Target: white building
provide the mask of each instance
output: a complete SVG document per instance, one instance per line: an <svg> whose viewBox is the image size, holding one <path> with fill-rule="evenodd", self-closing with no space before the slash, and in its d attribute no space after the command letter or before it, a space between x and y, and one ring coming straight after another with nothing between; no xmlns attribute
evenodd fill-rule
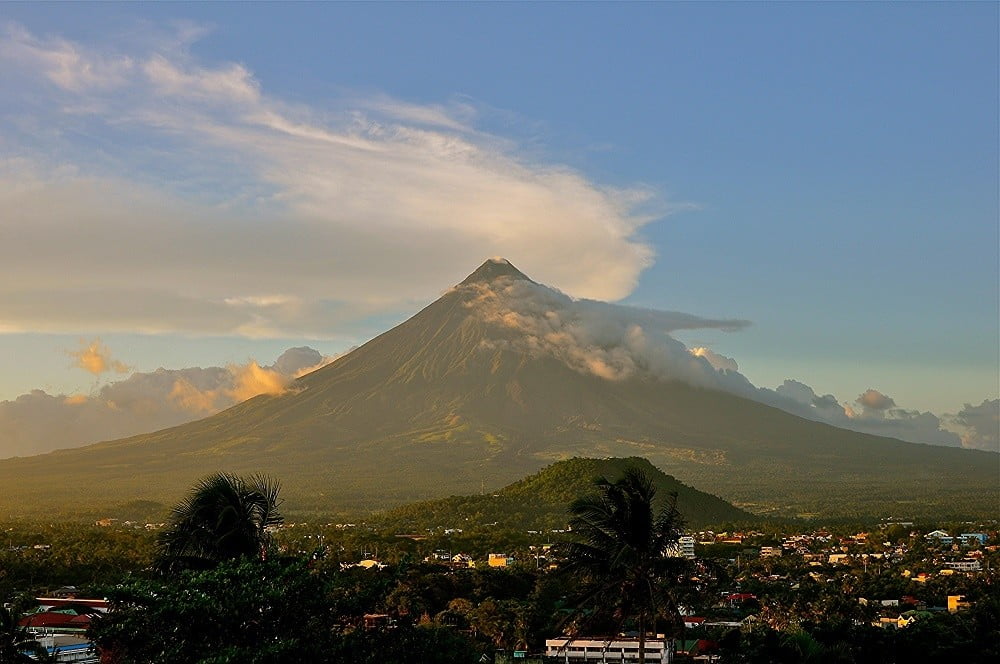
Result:
<svg viewBox="0 0 1000 664"><path fill-rule="evenodd" d="M684 557L690 559L695 559L695 545L696 539L691 536L681 536L675 544L668 546L665 552L669 557Z"/></svg>
<svg viewBox="0 0 1000 664"><path fill-rule="evenodd" d="M945 562L945 567L956 571L967 572L977 572L982 570L980 561L975 559L965 559L967 560L957 561Z"/></svg>
<svg viewBox="0 0 1000 664"><path fill-rule="evenodd" d="M562 637L546 640L546 657L552 657L565 664L609 663L607 664L638 662L639 643L637 638L618 638L608 640L592 637L583 637L577 638ZM672 640L661 638L648 638L644 645L645 661L651 664L656 663L665 664L673 662L674 645Z"/></svg>

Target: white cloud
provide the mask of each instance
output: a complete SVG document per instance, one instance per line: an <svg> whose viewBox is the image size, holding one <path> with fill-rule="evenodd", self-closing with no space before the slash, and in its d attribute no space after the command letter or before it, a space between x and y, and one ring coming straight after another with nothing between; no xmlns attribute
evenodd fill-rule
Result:
<svg viewBox="0 0 1000 664"><path fill-rule="evenodd" d="M7 24L0 32L4 37L0 40L0 62L38 71L53 84L67 91L76 92L111 89L125 84L135 65L131 57L124 55L105 55L93 50L89 50L62 39L40 40L17 24Z"/></svg>
<svg viewBox="0 0 1000 664"><path fill-rule="evenodd" d="M866 414L870 415L874 414L880 416L886 411L896 406L895 401L890 397L874 389L870 388L856 398L856 403L863 409Z"/></svg>
<svg viewBox="0 0 1000 664"><path fill-rule="evenodd" d="M473 295L468 304L471 312L502 331L513 331L514 335L502 334L488 343L494 346L508 347L537 356L553 356L578 371L617 381L639 376L650 376L665 380L677 380L703 387L721 389L730 378L728 374L717 371L707 359L691 352L679 341L670 336L669 332L684 329L716 328L730 330L740 329L748 325L748 321L707 319L683 313L648 310L583 299L576 300L557 291L527 280L501 278L488 283L474 283L458 287Z"/></svg>
<svg viewBox="0 0 1000 664"><path fill-rule="evenodd" d="M260 101L259 85L248 70L240 64L231 63L219 69L191 68L186 71L175 65L162 55L152 55L142 66L143 72L152 84L157 94L173 97L245 104L254 104Z"/></svg>
<svg viewBox="0 0 1000 664"><path fill-rule="evenodd" d="M967 448L988 450L1000 452L1000 399L983 400L980 405L976 406L965 404L964 408L952 418L954 423L962 430L962 445Z"/></svg>
<svg viewBox="0 0 1000 664"><path fill-rule="evenodd" d="M367 99L341 100L336 108L303 107L276 99L244 64L199 62L187 49L192 38L204 36L188 25L172 39L150 39L148 49L88 45L37 36L17 26L9 28L0 56L0 82L16 103L0 116L0 139L11 148L0 182L1 234L18 242L0 242L0 305L6 329L72 332L134 330L204 334L325 336L342 321L378 312L402 312L458 280L486 256L501 254L530 267L534 276L579 296L616 300L628 294L654 254L637 232L671 207L646 188L604 187L569 167L532 158L512 140L475 130L476 108L467 101L420 105L376 95ZM55 88L40 85L38 75L57 83Z"/></svg>
<svg viewBox="0 0 1000 664"><path fill-rule="evenodd" d="M705 358L715 370L721 370L737 372L739 369L737 362L732 358L717 353L706 347L693 347L689 349L692 355Z"/></svg>
<svg viewBox="0 0 1000 664"><path fill-rule="evenodd" d="M781 409L798 416L857 431L915 442L956 446L962 443L957 434L944 428L942 419L932 413L897 408L894 399L872 388L861 394L852 406L829 394L821 396L805 383L788 379L775 390L757 387L739 372L736 361L703 347L689 348L669 334L674 331L707 328L738 330L748 325L747 321L703 318L674 312L661 312L586 300L576 300L544 286L527 281L502 278L489 285L479 283L463 286L475 295L469 305L473 312L500 329L490 346L512 348L532 355L554 357L577 371L617 381L640 377L684 382L697 387L725 391ZM503 334L504 330L516 331L516 335Z"/></svg>

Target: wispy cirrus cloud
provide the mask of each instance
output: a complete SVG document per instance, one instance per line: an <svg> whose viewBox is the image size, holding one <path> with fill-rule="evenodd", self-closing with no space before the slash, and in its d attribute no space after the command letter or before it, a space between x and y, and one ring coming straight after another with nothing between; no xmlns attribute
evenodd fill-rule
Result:
<svg viewBox="0 0 1000 664"><path fill-rule="evenodd" d="M649 189L604 187L564 164L543 162L514 140L476 130L476 105L467 101L420 105L375 95L337 100L327 109L278 100L244 63L199 61L188 49L192 40L206 35L191 25L148 39L148 46L74 43L60 37L38 36L21 26L7 24L0 48L0 82L16 101L0 114L0 137L10 156L1 164L0 204L8 213L0 224L0 256L0 303L6 329L44 331L135 330L208 334L323 336L338 323L375 312L402 311L460 279L485 256L501 254L533 266L536 276L576 295L613 300L629 294L654 252L639 236L640 228L671 209ZM98 308L86 300L100 300L100 328L87 315Z"/></svg>

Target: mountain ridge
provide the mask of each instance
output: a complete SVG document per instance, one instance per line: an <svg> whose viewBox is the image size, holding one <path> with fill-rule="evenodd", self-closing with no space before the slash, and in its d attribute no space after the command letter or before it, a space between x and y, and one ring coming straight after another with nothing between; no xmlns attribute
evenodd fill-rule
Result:
<svg viewBox="0 0 1000 664"><path fill-rule="evenodd" d="M579 369L551 354L534 351L519 327L526 313L508 308L509 294L528 291L552 298L557 293L532 281L508 262L487 261L465 280L407 320L320 369L298 379L286 394L258 396L205 419L152 433L34 457L0 461L0 483L7 491L0 513L47 513L54 509L72 510L81 493L64 488L68 480L87 487L88 501L103 504L137 499L173 503L191 483L212 471L267 472L282 480L290 509L302 513L365 513L411 501L504 486L550 463L573 457L642 456L678 479L758 513L904 514L949 510L976 515L992 511L998 502L997 454L915 444L839 429L728 393L637 374L613 380ZM538 316L547 316L542 299Z"/></svg>

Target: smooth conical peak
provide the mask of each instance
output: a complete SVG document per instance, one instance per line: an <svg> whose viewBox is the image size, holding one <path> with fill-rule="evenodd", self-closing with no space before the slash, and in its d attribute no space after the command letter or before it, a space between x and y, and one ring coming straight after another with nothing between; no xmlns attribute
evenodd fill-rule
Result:
<svg viewBox="0 0 1000 664"><path fill-rule="evenodd" d="M525 275L504 258L495 257L487 260L463 281L458 285L468 285L476 283L488 283L502 277L514 279L532 281Z"/></svg>

